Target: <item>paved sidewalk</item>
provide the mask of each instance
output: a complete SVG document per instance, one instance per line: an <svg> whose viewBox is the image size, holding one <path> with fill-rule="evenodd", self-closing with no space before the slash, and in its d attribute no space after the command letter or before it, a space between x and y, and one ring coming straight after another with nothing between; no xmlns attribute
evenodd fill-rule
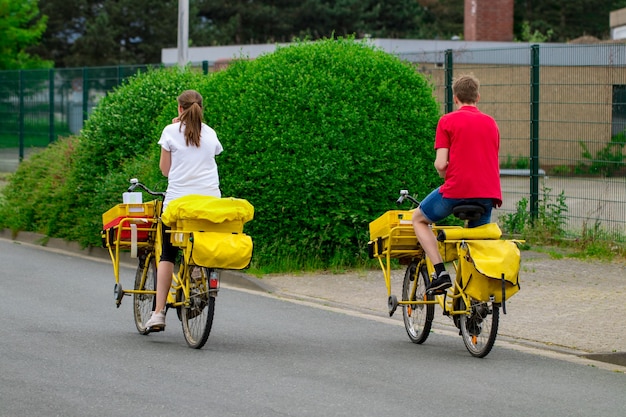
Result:
<svg viewBox="0 0 626 417"><path fill-rule="evenodd" d="M501 314L498 340L506 339L514 342L602 360L626 367L626 264L568 259L551 259L548 255L535 252L523 252L520 279L521 290L506 303L507 315ZM388 317L386 301L387 295L382 270L333 274L268 275L258 280L263 287L279 296L297 298L313 302L355 310L382 317ZM451 320L441 314L441 309L436 306L433 330L446 330L457 332ZM402 287L403 269L392 273L392 293L399 297ZM402 324L402 312L400 307L392 318Z"/></svg>

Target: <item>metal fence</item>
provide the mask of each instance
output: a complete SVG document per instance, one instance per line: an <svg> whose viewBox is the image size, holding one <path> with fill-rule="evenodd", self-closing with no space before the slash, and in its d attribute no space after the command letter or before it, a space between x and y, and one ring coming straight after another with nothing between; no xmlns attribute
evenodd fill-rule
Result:
<svg viewBox="0 0 626 417"><path fill-rule="evenodd" d="M437 98L444 112L452 111L451 82L454 76L463 73L474 73L481 82L480 109L496 118L501 131L500 163L504 202L501 210L494 212L500 217L517 212L519 203L525 198L531 214L536 217L542 211L564 220L563 229L574 234L600 230L614 238L624 237L626 230L626 168L624 155L626 120L626 45L612 43L591 45L545 45L504 49L443 51L402 55L404 59L414 62L419 71L431 77Z"/></svg>
<svg viewBox="0 0 626 417"><path fill-rule="evenodd" d="M31 153L43 148L61 137L80 133L84 122L102 97L119 85L127 78L136 74L158 66L137 65L130 66L29 70L0 71L0 172L12 172L19 162ZM209 69L209 62L202 62L202 70L206 73Z"/></svg>
<svg viewBox="0 0 626 417"><path fill-rule="evenodd" d="M615 237L626 236L626 168L624 161L626 118L626 45L609 43L593 45L541 45L513 47L505 49L455 50L401 54L399 58L412 62L418 71L431 78L437 100L441 103L442 112L452 111L451 81L455 75L471 72L481 80L481 96L479 107L497 120L501 131L500 161L504 202L503 207L494 213L500 217L517 212L519 202L527 199L529 211L535 215L543 208L558 208L563 201L567 211L561 214L565 220L564 228L574 234L593 228L599 228ZM14 149L16 163L25 156L24 152L42 147L55 140L57 136L77 133L99 99L129 76L148 68L140 66L0 72L0 149ZM205 73L212 69L212 65L206 61L201 66Z"/></svg>

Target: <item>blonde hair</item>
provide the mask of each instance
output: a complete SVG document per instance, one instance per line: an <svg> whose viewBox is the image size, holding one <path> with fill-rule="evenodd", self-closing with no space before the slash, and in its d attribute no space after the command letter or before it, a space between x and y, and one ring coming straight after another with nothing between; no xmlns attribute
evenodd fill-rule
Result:
<svg viewBox="0 0 626 417"><path fill-rule="evenodd" d="M455 78L452 85L453 95L457 97L458 101L465 104L474 104L478 101L478 97L480 84L478 79L472 74L464 74Z"/></svg>
<svg viewBox="0 0 626 417"><path fill-rule="evenodd" d="M182 129L182 125L185 124L185 137L186 145L199 147L203 118L203 111L202 107L203 99L201 95L195 90L186 90L178 96L177 100L182 109L182 111L179 117L181 123L179 129Z"/></svg>

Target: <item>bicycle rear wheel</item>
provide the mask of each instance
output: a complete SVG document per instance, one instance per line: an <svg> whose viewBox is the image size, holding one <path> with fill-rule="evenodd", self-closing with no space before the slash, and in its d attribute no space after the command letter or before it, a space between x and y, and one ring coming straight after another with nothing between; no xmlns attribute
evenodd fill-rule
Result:
<svg viewBox="0 0 626 417"><path fill-rule="evenodd" d="M133 296L133 309L135 322L138 332L145 335L149 333L145 324L150 318L155 306L156 299L154 294L141 294L135 293ZM144 256L140 259L139 265L136 272L134 289L145 291L156 291L157 270L154 256L148 255L148 257Z"/></svg>
<svg viewBox="0 0 626 417"><path fill-rule="evenodd" d="M211 293L209 290L209 282L210 268L198 268L201 272L198 277L191 277L190 272L190 293L189 306L181 306L181 317L184 336L187 343L190 347L198 349L202 348L208 339L212 326L214 316L215 302L215 292Z"/></svg>
<svg viewBox="0 0 626 417"><path fill-rule="evenodd" d="M461 333L465 346L472 356L482 358L486 356L491 350L495 342L497 334L499 321L499 305L492 302L483 302L470 298L471 307L471 311L469 315L460 315L459 320ZM460 303L461 310L465 308L465 302L461 298Z"/></svg>
<svg viewBox="0 0 626 417"><path fill-rule="evenodd" d="M431 328L434 315L434 304L402 304L403 316L406 331L410 339L413 343L420 344L426 341L430 333ZM408 267L405 273L402 294L402 301L406 301L425 300L432 301L435 296L426 294L426 288L429 282L427 269L424 264L418 271L417 262L412 262Z"/></svg>

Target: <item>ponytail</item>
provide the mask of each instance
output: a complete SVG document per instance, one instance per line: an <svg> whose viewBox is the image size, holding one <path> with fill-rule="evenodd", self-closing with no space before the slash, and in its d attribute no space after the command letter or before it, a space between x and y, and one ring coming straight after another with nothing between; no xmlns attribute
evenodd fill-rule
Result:
<svg viewBox="0 0 626 417"><path fill-rule="evenodd" d="M203 119L202 96L197 92L193 90L186 90L178 98L178 103L182 108L182 112L179 117L181 124L179 129L182 129L182 125L185 124L185 137L186 145L198 147L200 146L200 139Z"/></svg>

